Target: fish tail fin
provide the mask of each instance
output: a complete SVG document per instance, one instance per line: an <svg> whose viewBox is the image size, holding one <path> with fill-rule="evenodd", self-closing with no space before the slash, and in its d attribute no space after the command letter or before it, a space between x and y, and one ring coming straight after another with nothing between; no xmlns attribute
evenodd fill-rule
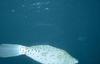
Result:
<svg viewBox="0 0 100 64"><path fill-rule="evenodd" d="M17 56L25 54L25 46L20 45L16 44L0 44L0 57L6 58L4 57L10 57Z"/></svg>

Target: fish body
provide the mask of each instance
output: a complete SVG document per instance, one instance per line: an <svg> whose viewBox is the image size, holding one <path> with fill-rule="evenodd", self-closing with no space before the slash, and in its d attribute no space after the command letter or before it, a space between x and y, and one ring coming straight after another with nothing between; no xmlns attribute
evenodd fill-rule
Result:
<svg viewBox="0 0 100 64"><path fill-rule="evenodd" d="M73 57L66 51L62 49L57 48L49 45L37 45L29 47L23 46L18 47L18 49L17 49L19 53L19 54L23 54L38 62L42 64L77 64L78 62L78 60Z"/></svg>

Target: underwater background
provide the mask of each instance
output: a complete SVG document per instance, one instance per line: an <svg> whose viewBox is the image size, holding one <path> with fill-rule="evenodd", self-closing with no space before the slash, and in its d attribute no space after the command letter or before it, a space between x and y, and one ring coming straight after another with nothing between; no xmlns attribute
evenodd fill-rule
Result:
<svg viewBox="0 0 100 64"><path fill-rule="evenodd" d="M0 0L0 44L4 43L7 44L7 43L18 44L28 46L43 44L47 44L50 45L63 49L67 51L73 56L79 60L79 64L100 64L100 53L99 55L100 47L100 24L100 1L98 0ZM0 58L0 64L40 64L35 61L23 55L23 56L14 57L8 58Z"/></svg>

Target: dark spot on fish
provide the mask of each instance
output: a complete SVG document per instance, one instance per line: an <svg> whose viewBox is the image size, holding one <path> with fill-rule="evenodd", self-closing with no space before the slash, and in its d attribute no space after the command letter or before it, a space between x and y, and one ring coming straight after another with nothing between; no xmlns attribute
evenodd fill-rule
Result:
<svg viewBox="0 0 100 64"><path fill-rule="evenodd" d="M41 54L43 55L41 56L46 56L47 54L47 52L45 52Z"/></svg>

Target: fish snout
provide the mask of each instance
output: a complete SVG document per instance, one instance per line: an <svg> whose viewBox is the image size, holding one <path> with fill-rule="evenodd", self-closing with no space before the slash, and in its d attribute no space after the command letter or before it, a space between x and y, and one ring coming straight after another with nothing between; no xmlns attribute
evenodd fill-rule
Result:
<svg viewBox="0 0 100 64"><path fill-rule="evenodd" d="M78 64L80 62L78 60L74 58L74 64Z"/></svg>

